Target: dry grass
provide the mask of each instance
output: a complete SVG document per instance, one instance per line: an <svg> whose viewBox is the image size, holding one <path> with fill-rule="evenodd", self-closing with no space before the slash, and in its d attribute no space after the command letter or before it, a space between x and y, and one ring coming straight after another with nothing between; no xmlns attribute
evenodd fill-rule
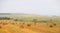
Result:
<svg viewBox="0 0 60 33"><path fill-rule="evenodd" d="M0 20L0 33L60 33L60 24L56 23L38 23L35 25L34 23L30 22L20 22L18 21L16 22L12 20Z"/></svg>

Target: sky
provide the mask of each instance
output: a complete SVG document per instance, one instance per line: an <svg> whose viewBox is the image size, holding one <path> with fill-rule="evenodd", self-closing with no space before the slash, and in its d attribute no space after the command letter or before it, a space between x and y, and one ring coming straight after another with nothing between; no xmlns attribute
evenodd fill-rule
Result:
<svg viewBox="0 0 60 33"><path fill-rule="evenodd" d="M51 16L49 15L54 16L52 15L60 16L60 0L0 0L0 13L20 13L31 14L44 15L48 15Z"/></svg>

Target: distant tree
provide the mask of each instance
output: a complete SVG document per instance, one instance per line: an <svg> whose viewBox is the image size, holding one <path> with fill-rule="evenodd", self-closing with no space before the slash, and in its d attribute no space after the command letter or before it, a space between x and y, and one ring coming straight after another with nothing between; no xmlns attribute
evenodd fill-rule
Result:
<svg viewBox="0 0 60 33"><path fill-rule="evenodd" d="M34 22L36 24L38 22L37 19L33 19L32 22Z"/></svg>
<svg viewBox="0 0 60 33"><path fill-rule="evenodd" d="M16 21L18 21L18 19L13 20Z"/></svg>
<svg viewBox="0 0 60 33"><path fill-rule="evenodd" d="M37 22L37 19L34 19L31 21L36 22Z"/></svg>
<svg viewBox="0 0 60 33"><path fill-rule="evenodd" d="M11 20L11 18L7 17L0 17L0 20Z"/></svg>
<svg viewBox="0 0 60 33"><path fill-rule="evenodd" d="M21 23L22 22L24 21L20 19Z"/></svg>

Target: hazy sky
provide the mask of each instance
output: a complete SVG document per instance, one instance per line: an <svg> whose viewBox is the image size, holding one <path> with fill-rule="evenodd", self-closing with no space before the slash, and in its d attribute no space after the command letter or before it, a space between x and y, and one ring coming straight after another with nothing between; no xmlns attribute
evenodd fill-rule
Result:
<svg viewBox="0 0 60 33"><path fill-rule="evenodd" d="M20 13L33 14L46 15L55 15L60 16L60 0L0 0L0 13Z"/></svg>

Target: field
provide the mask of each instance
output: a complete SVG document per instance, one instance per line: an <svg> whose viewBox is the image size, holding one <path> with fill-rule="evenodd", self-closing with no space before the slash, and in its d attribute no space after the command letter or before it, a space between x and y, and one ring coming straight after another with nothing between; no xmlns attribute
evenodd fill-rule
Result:
<svg viewBox="0 0 60 33"><path fill-rule="evenodd" d="M36 23L36 24L32 22L22 22L16 21L18 22L11 20L0 20L0 33L60 33L60 24L58 23Z"/></svg>
<svg viewBox="0 0 60 33"><path fill-rule="evenodd" d="M45 18L37 16L36 15L32 16L33 15L28 15L28 17L25 16L27 15L22 16L24 15L20 15L20 17L16 17L16 15L14 19L14 15L12 16L13 15L0 15L0 33L60 33L60 18L58 17L55 18L51 17L43 17ZM8 16L9 18L6 17ZM19 15L18 14L18 16L19 16ZM2 17L3 16L5 17ZM24 17L24 18L23 19L23 17ZM11 19L10 20L10 18L11 18ZM52 20L51 21L51 19L52 19Z"/></svg>

